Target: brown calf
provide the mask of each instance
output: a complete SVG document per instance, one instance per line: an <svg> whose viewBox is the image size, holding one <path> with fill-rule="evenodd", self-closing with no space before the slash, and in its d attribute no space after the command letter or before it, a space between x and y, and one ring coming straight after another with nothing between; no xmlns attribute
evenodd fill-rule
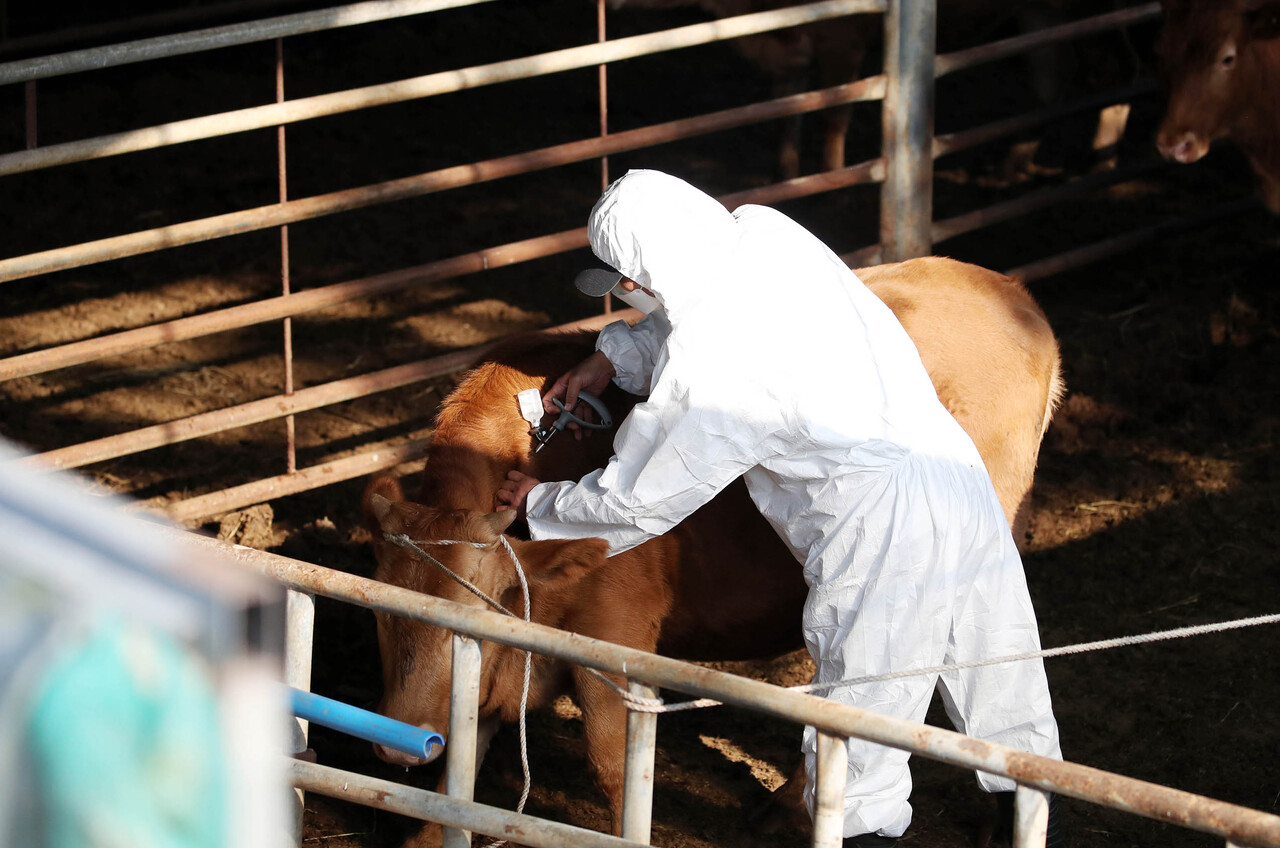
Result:
<svg viewBox="0 0 1280 848"><path fill-rule="evenodd" d="M738 482L666 535L609 559L600 540L530 542L508 537L529 579L533 621L629 646L687 659L724 660L775 656L801 646L800 612L806 593L800 570ZM591 350L591 336L540 334L514 342L469 373L442 406L426 465L421 504L405 502L395 479L379 474L367 486L365 507L378 564L374 578L479 608L483 601L383 534L404 534L429 546L425 550L517 614L524 610L515 566L498 540L510 516L492 515L495 491L509 469L518 468L543 479L574 479L608 460L609 439L598 437L577 441L564 434L533 455L527 425L519 415L516 394L525 388L544 388ZM1012 527L1023 523L1039 444L1061 392L1058 345L1040 309L1017 280L948 259L927 258L859 270L860 277L893 309L915 341L942 401L976 442ZM447 733L451 650L447 631L379 613L378 630L385 690L380 712L401 720ZM616 692L581 670L542 657L535 661L530 708L546 705L564 691L573 691L583 712L589 760L598 784L608 799L616 833L620 823L625 710ZM482 655L481 712L490 733L497 722L516 719L524 661L521 652L486 642ZM604 398L619 421L636 399L611 387ZM440 830L428 825L416 844L435 844ZM413 764L403 756L378 751L388 761ZM432 545L441 539L479 545Z"/></svg>
<svg viewBox="0 0 1280 848"><path fill-rule="evenodd" d="M1211 142L1228 138L1247 156L1256 174L1261 197L1272 212L1280 215L1280 3L1273 0L1162 0L1164 19L1158 41L1158 49L1169 92L1168 106L1157 135L1157 145L1163 157L1182 163L1196 162L1208 152Z"/></svg>

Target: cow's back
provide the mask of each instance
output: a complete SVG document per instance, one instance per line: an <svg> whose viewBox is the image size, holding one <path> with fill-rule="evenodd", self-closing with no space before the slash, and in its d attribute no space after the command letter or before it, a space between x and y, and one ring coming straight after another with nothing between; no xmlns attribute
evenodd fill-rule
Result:
<svg viewBox="0 0 1280 848"><path fill-rule="evenodd" d="M1041 440L1063 391L1058 343L1043 312L1019 280L980 267L940 257L924 258L860 269L856 273L894 312L915 343L940 399L977 445L1019 546L1028 516L1030 491Z"/></svg>

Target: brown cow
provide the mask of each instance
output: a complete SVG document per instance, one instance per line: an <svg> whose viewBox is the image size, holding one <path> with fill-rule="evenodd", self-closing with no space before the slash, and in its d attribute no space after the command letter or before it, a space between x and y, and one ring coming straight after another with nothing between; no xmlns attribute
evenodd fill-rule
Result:
<svg viewBox="0 0 1280 848"><path fill-rule="evenodd" d="M1280 215L1280 2L1261 0L1162 0L1164 19L1158 39L1158 50L1169 91L1168 106L1157 135L1157 146L1163 157L1182 163L1196 162L1208 152L1211 143L1224 137L1234 142L1249 160L1257 176L1261 197L1271 211Z"/></svg>
<svg viewBox="0 0 1280 848"><path fill-rule="evenodd" d="M775 656L802 646L799 623L806 587L792 557L753 506L740 480L668 534L609 559L600 540L530 542L509 538L530 583L532 620L620 644L689 660L728 660ZM499 542L511 514L491 514L496 488L513 467L546 479L573 479L604 463L610 450L609 439L559 437L533 455L527 424L519 415L515 394L530 387L545 388L591 349L591 335L540 334L514 342L468 374L440 408L424 474L421 505L404 502L398 482L386 475L375 476L366 490L365 505L378 564L374 578L480 608L484 602L414 554L387 541L385 534L405 534L414 539L461 541L481 545L430 546L425 550L518 615L523 607L515 566ZM953 260L928 258L859 270L859 277L894 310L915 342L942 400L974 440L987 465L1011 525L1022 526L1039 444L1062 390L1057 343L1041 310L1017 280ZM451 651L446 631L378 613L378 631L385 691L379 711L398 719L447 733ZM581 669L537 658L529 705L536 709L571 688L583 712L589 759L598 784L608 799L616 833L620 822L625 709L612 689ZM486 739L499 722L517 718L524 654L499 645L484 644L480 701ZM603 396L618 420L636 400L611 387ZM435 844L440 829L428 825L417 844ZM408 765L417 761L379 749L385 760Z"/></svg>

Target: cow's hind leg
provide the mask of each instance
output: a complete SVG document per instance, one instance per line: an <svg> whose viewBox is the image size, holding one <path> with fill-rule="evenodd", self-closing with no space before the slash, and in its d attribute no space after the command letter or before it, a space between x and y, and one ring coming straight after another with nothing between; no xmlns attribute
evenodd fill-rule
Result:
<svg viewBox="0 0 1280 848"><path fill-rule="evenodd" d="M806 778L803 760L801 760L789 779L775 790L763 806L757 819L758 827L763 834L774 836L787 833L810 833L812 824L804 799L804 791Z"/></svg>

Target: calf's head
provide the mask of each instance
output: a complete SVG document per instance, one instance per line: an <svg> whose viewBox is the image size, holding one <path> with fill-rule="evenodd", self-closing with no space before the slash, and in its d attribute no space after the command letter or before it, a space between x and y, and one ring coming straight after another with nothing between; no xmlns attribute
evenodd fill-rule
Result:
<svg viewBox="0 0 1280 848"><path fill-rule="evenodd" d="M476 608L491 609L486 602L424 557L387 539L391 536L407 536L426 553L517 616L523 616L523 598L514 562L501 536L515 516L513 511L486 513L464 510L443 510L403 501L398 483L381 475L370 482L364 497L365 519L372 533L377 566L373 579ZM379 713L448 736L452 651L452 632L433 625L377 611L376 622L384 688ZM535 542L508 539L524 570L530 588L532 617L539 621L541 610L559 610L572 601L573 588L581 578L607 560L607 544L597 539ZM480 691L480 716L508 712L518 703L524 654L491 642L483 643ZM378 757L399 765L417 765L427 761L376 746ZM440 545L441 540L460 544Z"/></svg>
<svg viewBox="0 0 1280 848"><path fill-rule="evenodd" d="M1163 157L1187 164L1207 154L1211 141L1238 134L1242 125L1266 122L1266 115L1274 116L1277 108L1266 91L1276 92L1272 78L1280 74L1280 3L1275 0L1162 0L1164 19L1157 46L1169 93L1167 110L1157 134L1157 145Z"/></svg>

